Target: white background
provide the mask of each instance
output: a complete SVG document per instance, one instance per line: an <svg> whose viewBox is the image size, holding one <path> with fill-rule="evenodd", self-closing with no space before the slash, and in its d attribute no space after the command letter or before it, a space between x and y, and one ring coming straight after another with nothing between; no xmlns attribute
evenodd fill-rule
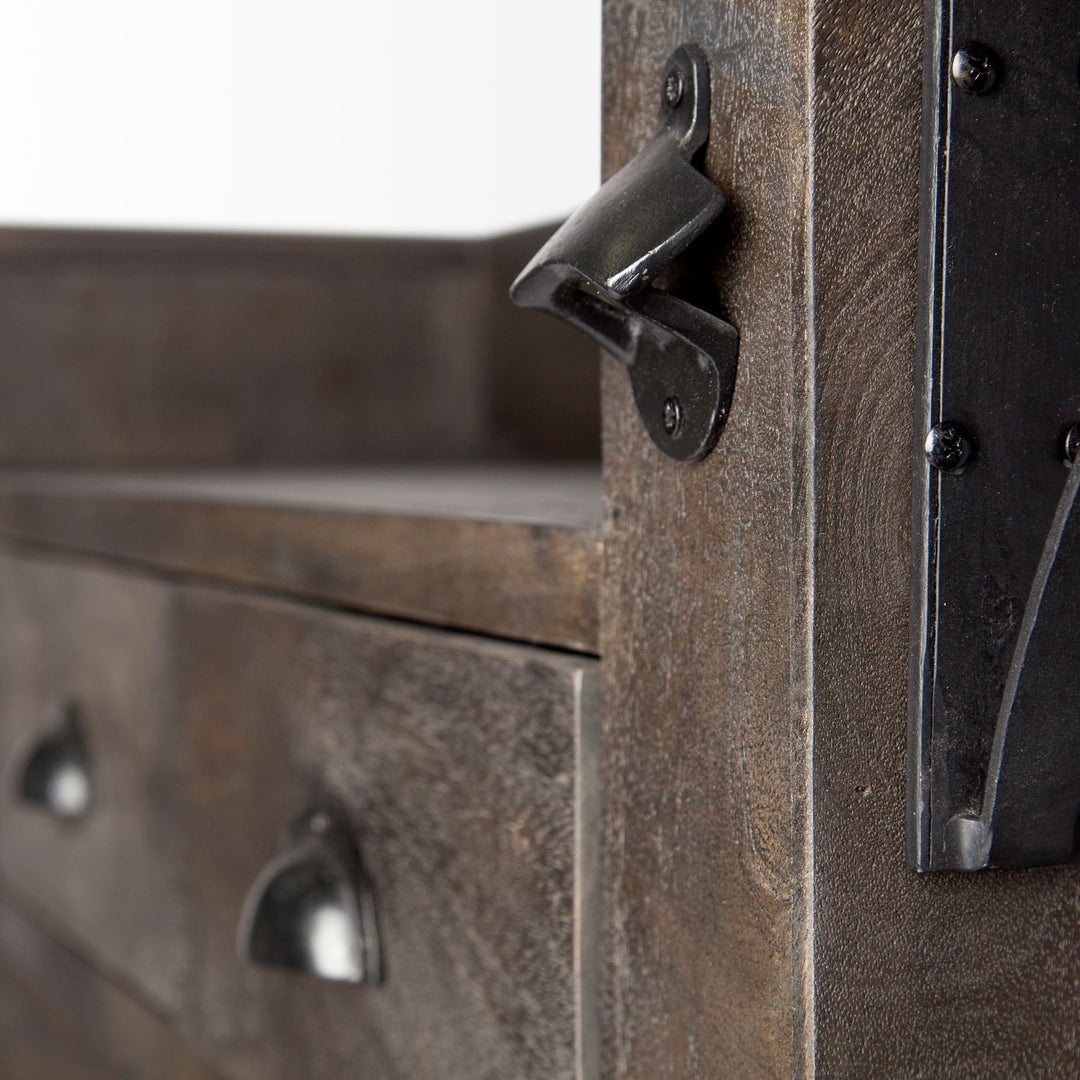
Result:
<svg viewBox="0 0 1080 1080"><path fill-rule="evenodd" d="M239 0L0 0L0 149L0 223L361 233L481 235L563 216L592 191L599 180L600 12L597 0Z"/></svg>

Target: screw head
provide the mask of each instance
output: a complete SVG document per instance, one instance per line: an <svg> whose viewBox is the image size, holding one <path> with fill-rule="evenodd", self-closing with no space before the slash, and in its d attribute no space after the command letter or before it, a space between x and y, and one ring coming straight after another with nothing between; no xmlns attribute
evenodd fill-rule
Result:
<svg viewBox="0 0 1080 1080"><path fill-rule="evenodd" d="M1062 437L1062 455L1065 466L1070 467L1075 463L1080 452L1080 421L1067 428Z"/></svg>
<svg viewBox="0 0 1080 1080"><path fill-rule="evenodd" d="M676 437L681 427L682 419L682 409L678 398L672 396L665 400L663 408L663 426L667 436Z"/></svg>
<svg viewBox="0 0 1080 1080"><path fill-rule="evenodd" d="M671 107L677 106L683 97L684 89L683 77L680 71L673 69L665 77L663 93L665 102Z"/></svg>
<svg viewBox="0 0 1080 1080"><path fill-rule="evenodd" d="M924 445L924 451L929 464L940 471L955 474L963 471L971 458L973 450L972 439L962 426L953 422L942 422L933 426L927 434Z"/></svg>
<svg viewBox="0 0 1080 1080"><path fill-rule="evenodd" d="M989 49L982 45L973 42L963 46L954 54L951 65L951 75L956 85L967 94L976 95L986 94L994 85L1000 72L997 59Z"/></svg>

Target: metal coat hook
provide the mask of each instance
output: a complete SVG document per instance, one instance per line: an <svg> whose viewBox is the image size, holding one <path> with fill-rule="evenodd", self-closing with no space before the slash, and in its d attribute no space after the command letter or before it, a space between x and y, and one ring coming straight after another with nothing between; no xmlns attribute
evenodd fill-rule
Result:
<svg viewBox="0 0 1080 1080"><path fill-rule="evenodd" d="M510 294L518 305L547 311L590 335L627 367L639 413L653 442L671 458L689 462L704 457L714 446L727 418L734 387L739 335L732 325L652 285L658 274L717 218L726 204L722 191L691 163L694 156L708 141L710 94L708 62L699 46L688 44L677 49L667 63L661 86L658 131L645 148L574 214L538 252L514 282Z"/></svg>

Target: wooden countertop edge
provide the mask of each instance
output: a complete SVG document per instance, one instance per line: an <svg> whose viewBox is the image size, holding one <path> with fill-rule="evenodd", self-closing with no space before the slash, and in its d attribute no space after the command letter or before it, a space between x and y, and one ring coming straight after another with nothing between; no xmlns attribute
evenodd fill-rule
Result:
<svg viewBox="0 0 1080 1080"><path fill-rule="evenodd" d="M13 541L112 560L158 572L210 579L382 615L594 654L599 651L599 597L602 545L598 531L564 526L379 512L291 507L194 499L19 491L0 494L0 535Z"/></svg>

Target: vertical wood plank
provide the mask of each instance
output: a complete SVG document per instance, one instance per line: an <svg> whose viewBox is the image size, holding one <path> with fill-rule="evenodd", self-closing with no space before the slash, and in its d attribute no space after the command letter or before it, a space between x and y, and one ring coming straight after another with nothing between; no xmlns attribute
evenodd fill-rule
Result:
<svg viewBox="0 0 1080 1080"><path fill-rule="evenodd" d="M575 1061L576 1080L599 1080L601 1045L600 987L602 955L601 906L602 810L600 786L600 688L598 671L582 669L574 673L575 693L575 816L574 915Z"/></svg>
<svg viewBox="0 0 1080 1080"><path fill-rule="evenodd" d="M663 458L644 434L623 371L608 359L603 376L606 545L601 642L604 700L602 751L605 789L605 1075L624 1079L790 1076L798 1058L792 1020L803 1008L802 956L791 929L803 919L801 823L805 668L805 443L797 408L806 387L802 242L805 171L806 7L796 3L611 0L604 6L604 161L608 175L638 151L654 129L664 60L684 40L702 45L712 66L712 128L705 169L730 196L726 217L695 249L691 285L741 330L739 373L730 419L715 453L694 466Z"/></svg>

